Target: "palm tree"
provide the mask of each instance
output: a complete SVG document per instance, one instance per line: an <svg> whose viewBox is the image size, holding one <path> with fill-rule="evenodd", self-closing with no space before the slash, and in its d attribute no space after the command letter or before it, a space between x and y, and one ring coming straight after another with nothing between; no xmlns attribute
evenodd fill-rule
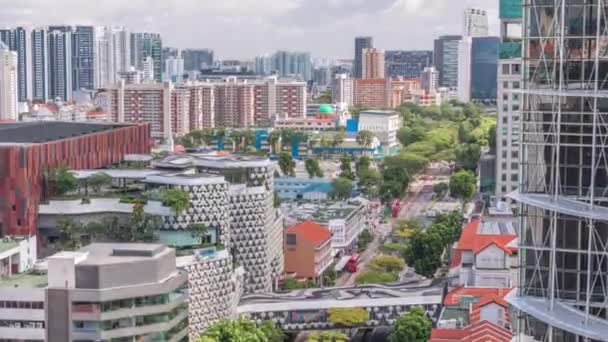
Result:
<svg viewBox="0 0 608 342"><path fill-rule="evenodd" d="M205 144L207 146L212 146L215 138L214 129L212 128L206 128L202 130L202 140Z"/></svg>
<svg viewBox="0 0 608 342"><path fill-rule="evenodd" d="M230 133L230 137L232 141L233 145L233 152L236 152L240 150L242 145L243 135L241 131L233 129Z"/></svg>
<svg viewBox="0 0 608 342"><path fill-rule="evenodd" d="M275 155L277 150L278 150L277 145L281 138L281 132L277 130L271 131L268 137L268 142L271 156L274 152Z"/></svg>
<svg viewBox="0 0 608 342"><path fill-rule="evenodd" d="M252 130L252 129L248 129L244 131L243 130L242 135L244 145L243 149L244 151L247 150L247 147L252 145L255 143L256 137L255 131Z"/></svg>
<svg viewBox="0 0 608 342"><path fill-rule="evenodd" d="M370 131L366 130L364 130L359 132L356 138L357 143L367 149L372 145L375 135Z"/></svg>
<svg viewBox="0 0 608 342"><path fill-rule="evenodd" d="M344 132L338 132L333 136L332 145L333 147L337 147L341 145L342 145L346 137Z"/></svg>

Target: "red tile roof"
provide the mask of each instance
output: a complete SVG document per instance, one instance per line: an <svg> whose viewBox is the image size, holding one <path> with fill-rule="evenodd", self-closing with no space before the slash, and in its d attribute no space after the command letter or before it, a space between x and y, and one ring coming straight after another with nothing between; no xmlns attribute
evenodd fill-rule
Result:
<svg viewBox="0 0 608 342"><path fill-rule="evenodd" d="M511 290L511 288L501 288L479 287L458 287L451 291L446 294L444 301L444 305L460 305L462 297L476 297L480 298L475 302L477 303L483 301L488 298L504 298Z"/></svg>
<svg viewBox="0 0 608 342"><path fill-rule="evenodd" d="M313 221L305 221L287 229L286 233L292 234L296 234L298 237L314 243L318 245L323 243L331 237L332 235L331 231L326 227L319 224Z"/></svg>
<svg viewBox="0 0 608 342"><path fill-rule="evenodd" d="M509 254L512 254L517 248L506 246L518 237L515 235L507 234L501 235L479 234L478 229L481 223L481 218L474 218L464 226L461 236L456 246L456 250L465 251L471 251L475 254L477 254L493 244L502 249Z"/></svg>
<svg viewBox="0 0 608 342"><path fill-rule="evenodd" d="M429 342L509 342L512 338L512 333L506 329L486 321L482 321L469 326L464 329L433 329Z"/></svg>

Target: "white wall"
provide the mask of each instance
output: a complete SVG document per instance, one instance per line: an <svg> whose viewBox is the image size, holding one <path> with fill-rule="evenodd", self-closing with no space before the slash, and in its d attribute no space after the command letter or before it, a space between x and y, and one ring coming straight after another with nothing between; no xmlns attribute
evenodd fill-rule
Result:
<svg viewBox="0 0 608 342"><path fill-rule="evenodd" d="M480 317L481 321L486 320L500 326L504 326L505 322L503 321L505 308L495 303L491 303L482 307L480 310Z"/></svg>
<svg viewBox="0 0 608 342"><path fill-rule="evenodd" d="M506 258L506 252L497 246L495 245L491 245L476 255L475 260L475 267L483 269L507 269Z"/></svg>

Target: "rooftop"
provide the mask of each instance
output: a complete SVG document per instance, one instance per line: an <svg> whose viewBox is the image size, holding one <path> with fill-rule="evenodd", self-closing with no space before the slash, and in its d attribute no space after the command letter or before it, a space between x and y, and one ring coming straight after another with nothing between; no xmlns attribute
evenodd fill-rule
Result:
<svg viewBox="0 0 608 342"><path fill-rule="evenodd" d="M518 248L509 243L518 238L514 230L504 229L494 229L490 226L484 228L480 218L474 218L463 227L461 236L457 244L456 249L460 251L471 251L476 254L493 244L494 244L510 254Z"/></svg>
<svg viewBox="0 0 608 342"><path fill-rule="evenodd" d="M361 203L354 201L349 201L345 202L342 201L338 202L332 202L310 203L299 204L295 203L286 203L282 207L285 215L297 220L311 220L322 223L326 223L335 219L346 219L359 208L361 207Z"/></svg>
<svg viewBox="0 0 608 342"><path fill-rule="evenodd" d="M508 342L511 341L512 335L510 331L487 321L483 321L469 326L464 329L433 329L429 342L441 342L474 341L472 340L478 341L479 340L474 338L483 338L483 341Z"/></svg>
<svg viewBox="0 0 608 342"><path fill-rule="evenodd" d="M0 288L39 288L46 287L48 283L48 278L46 274L26 273L20 273L22 274L17 274L10 277L0 277Z"/></svg>
<svg viewBox="0 0 608 342"><path fill-rule="evenodd" d="M80 263L82 265L106 265L122 263L127 263L139 260L143 260L151 258L155 258L169 250L166 246L159 244L131 243L94 243L80 249L79 253L88 253L87 259Z"/></svg>
<svg viewBox="0 0 608 342"><path fill-rule="evenodd" d="M21 143L42 143L64 139L121 128L127 125L109 124L86 123L49 121L45 122L40 122L0 123L0 143L16 144Z"/></svg>
<svg viewBox="0 0 608 342"><path fill-rule="evenodd" d="M19 243L18 242L11 239L12 240L6 241L4 241L0 240L0 253L3 253L10 250L15 248L18 247Z"/></svg>
<svg viewBox="0 0 608 342"><path fill-rule="evenodd" d="M285 233L291 234L295 234L299 237L316 244L320 244L328 240L331 236L331 232L328 228L317 223L312 221L305 221L287 229Z"/></svg>

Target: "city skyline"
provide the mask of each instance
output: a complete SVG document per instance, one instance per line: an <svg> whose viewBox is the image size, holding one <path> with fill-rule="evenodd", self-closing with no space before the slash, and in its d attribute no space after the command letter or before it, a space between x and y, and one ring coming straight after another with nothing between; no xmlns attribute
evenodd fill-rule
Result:
<svg viewBox="0 0 608 342"><path fill-rule="evenodd" d="M280 49L308 51L316 58L353 58L352 43L355 36L366 35L374 37L375 46L388 50L432 50L433 40L442 34L462 34L462 16L452 14L462 12L469 7L478 7L488 11L491 35L498 35L497 3L480 0L470 0L455 2L444 0L382 0L373 2L357 0L318 0L305 2L298 0L266 0L254 2L250 0L232 0L219 3L208 1L179 0L173 3L154 0L136 0L125 3L112 0L101 3L92 12L89 5L72 0L60 0L45 4L30 0L24 1L0 0L5 10L0 15L0 27L21 25L31 29L39 26L59 24L80 25L122 25L134 32L159 32L163 38L163 45L184 49L189 48L212 48L220 59L252 59L255 55ZM199 27L203 28L193 34L188 34ZM331 34L332 39L321 39ZM367 21L374 25L361 25Z"/></svg>

